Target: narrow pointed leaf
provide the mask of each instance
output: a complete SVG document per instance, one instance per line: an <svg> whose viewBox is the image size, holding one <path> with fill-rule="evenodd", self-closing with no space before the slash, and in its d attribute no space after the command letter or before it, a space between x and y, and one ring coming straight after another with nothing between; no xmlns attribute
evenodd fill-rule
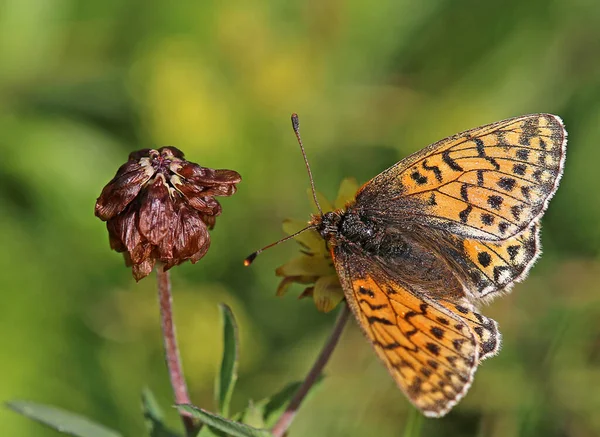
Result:
<svg viewBox="0 0 600 437"><path fill-rule="evenodd" d="M408 419L407 419L403 435L405 437L420 437L423 424L423 415L415 408L411 408L408 414Z"/></svg>
<svg viewBox="0 0 600 437"><path fill-rule="evenodd" d="M228 437L228 434L225 433L210 426L205 425L196 436L197 437Z"/></svg>
<svg viewBox="0 0 600 437"><path fill-rule="evenodd" d="M178 437L180 436L166 426L163 421L163 413L152 392L147 387L142 392L142 408L144 416L146 420L146 426L149 432L150 437Z"/></svg>
<svg viewBox="0 0 600 437"><path fill-rule="evenodd" d="M189 413L206 424L226 433L230 436L235 437L272 437L271 433L268 430L255 428L248 425L230 420L223 417L191 405L178 405L177 408L181 411Z"/></svg>
<svg viewBox="0 0 600 437"><path fill-rule="evenodd" d="M223 355L220 370L216 382L215 394L218 411L221 415L227 417L229 414L229 406L234 387L237 380L239 346L238 345L238 334L236 321L230 308L224 304L220 304L219 307L221 312L223 335Z"/></svg>
<svg viewBox="0 0 600 437"><path fill-rule="evenodd" d="M54 407L27 401L13 401L6 403L7 407L18 413L23 415L58 431L62 433L77 437L121 437L121 434L102 425L98 424L83 416Z"/></svg>
<svg viewBox="0 0 600 437"><path fill-rule="evenodd" d="M339 189L337 197L334 203L334 208L339 209L343 209L346 203L350 202L354 199L359 188L358 181L354 178L345 178L341 183Z"/></svg>

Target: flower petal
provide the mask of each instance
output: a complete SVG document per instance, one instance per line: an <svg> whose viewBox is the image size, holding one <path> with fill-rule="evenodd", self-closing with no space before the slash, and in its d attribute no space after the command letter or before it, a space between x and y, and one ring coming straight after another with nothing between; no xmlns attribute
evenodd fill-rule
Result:
<svg viewBox="0 0 600 437"><path fill-rule="evenodd" d="M344 298L344 293L342 289L337 275L331 275L329 276L320 277L315 283L313 293L313 298L318 310L324 312L328 312L334 309Z"/></svg>
<svg viewBox="0 0 600 437"><path fill-rule="evenodd" d="M241 176L237 172L230 170L218 170L202 167L197 164L185 161L177 164L177 166L172 165L169 169L194 184L202 186L227 185L239 183L241 180Z"/></svg>
<svg viewBox="0 0 600 437"><path fill-rule="evenodd" d="M141 234L148 239L151 244L158 245L169 232L169 230L174 224L176 217L173 208L173 202L170 196L168 187L160 174L151 185L146 187L141 204L139 216L139 229Z"/></svg>
<svg viewBox="0 0 600 437"><path fill-rule="evenodd" d="M117 252L132 251L135 247L139 245L142 239L137 227L137 220L138 212L135 205L130 205L124 212L107 221L107 228L109 233L111 248Z"/></svg>
<svg viewBox="0 0 600 437"><path fill-rule="evenodd" d="M326 276L336 272L335 271L331 262L323 257L315 256L302 255L297 257L276 269L276 276Z"/></svg>
<svg viewBox="0 0 600 437"><path fill-rule="evenodd" d="M283 278L279 284L276 292L276 296L283 296L287 291L289 287L294 283L305 284L309 284L314 282L318 278L313 276L290 276Z"/></svg>
<svg viewBox="0 0 600 437"><path fill-rule="evenodd" d="M334 208L330 201L322 194L320 192L316 192L317 199L320 205L323 212L332 211ZM317 207L314 202L313 194L311 188L307 189L307 193L311 207L314 213L320 213Z"/></svg>
<svg viewBox="0 0 600 437"><path fill-rule="evenodd" d="M314 229L310 229L297 235L294 239L306 249L313 253L318 254L316 253L323 254L328 253L323 239ZM287 219L283 221L283 231L289 235L293 234L308 226L307 222L296 220Z"/></svg>
<svg viewBox="0 0 600 437"><path fill-rule="evenodd" d="M134 264L132 267L132 272L136 282L139 281L150 274L154 266L155 262L155 258L149 258L139 264Z"/></svg>
<svg viewBox="0 0 600 437"><path fill-rule="evenodd" d="M182 204L179 211L179 218L176 227L174 246L174 254L176 258L180 258L182 261L186 259L192 259L194 263L204 256L210 245L210 238L208 233L207 226L203 221L198 213L193 209L186 205Z"/></svg>
<svg viewBox="0 0 600 437"><path fill-rule="evenodd" d="M152 175L151 169L144 168L136 161L129 161L120 167L115 176L104 188L97 200L95 207L95 215L105 221L122 212L128 205L139 193L144 183L148 181Z"/></svg>
<svg viewBox="0 0 600 437"><path fill-rule="evenodd" d="M334 203L335 209L344 209L348 202L353 201L359 188L358 183L355 178L346 178L342 180L339 188L337 197Z"/></svg>

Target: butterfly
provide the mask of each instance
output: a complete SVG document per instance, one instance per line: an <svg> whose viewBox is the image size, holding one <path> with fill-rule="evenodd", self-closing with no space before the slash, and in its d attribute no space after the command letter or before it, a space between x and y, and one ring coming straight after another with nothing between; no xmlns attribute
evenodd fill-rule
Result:
<svg viewBox="0 0 600 437"><path fill-rule="evenodd" d="M564 167L567 134L560 117L548 114L531 114L504 120L472 129L441 140L405 158L364 184L344 209L314 215L309 224L325 241L344 292L345 298L361 328L397 384L414 406L428 417L442 417L466 395L480 361L498 353L501 341L497 322L481 314L478 309L481 304L509 291L514 284L524 279L540 254L540 219L557 189ZM297 118L294 129L299 138Z"/></svg>

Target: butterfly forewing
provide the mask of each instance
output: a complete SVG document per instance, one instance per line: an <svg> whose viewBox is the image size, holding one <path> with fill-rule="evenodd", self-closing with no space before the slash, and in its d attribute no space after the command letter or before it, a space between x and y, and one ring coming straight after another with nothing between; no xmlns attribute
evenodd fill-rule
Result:
<svg viewBox="0 0 600 437"><path fill-rule="evenodd" d="M566 132L559 117L548 114L532 114L502 121L470 130L442 140L408 157L382 173L363 186L357 195L357 204L368 208L367 212L375 217L381 215L386 221L418 223L439 228L466 238L495 241L508 239L521 233L542 214L556 189L563 170L566 144Z"/></svg>
<svg viewBox="0 0 600 437"><path fill-rule="evenodd" d="M349 304L362 329L398 385L416 407L428 416L437 417L444 415L462 398L470 386L479 360L480 345L478 336L471 326L470 322L435 301L400 284L395 276L379 263L358 253L347 256L351 252L336 250L333 254L335 264Z"/></svg>

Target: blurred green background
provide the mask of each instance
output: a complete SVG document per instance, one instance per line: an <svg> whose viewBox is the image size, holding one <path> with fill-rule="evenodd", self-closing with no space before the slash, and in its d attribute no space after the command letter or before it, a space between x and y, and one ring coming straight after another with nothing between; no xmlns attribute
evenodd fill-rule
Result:
<svg viewBox="0 0 600 437"><path fill-rule="evenodd" d="M202 166L237 169L244 178L235 197L222 199L224 212L212 234L213 246L202 262L173 269L176 318L184 363L194 403L209 409L221 346L217 302L230 303L239 321L242 337L241 379L234 397L234 409L242 409L249 398L259 399L304 376L336 316L318 313L310 300L297 301L298 286L285 298L276 298L274 268L292 257L297 247L291 242L265 253L251 269L242 267L242 259L252 251L282 236L282 218L308 218L307 177L289 122L290 112L300 113L304 139L318 189L331 198L343 177L354 176L362 183L416 149L464 129L530 112L552 112L563 117L570 135L564 180L543 221L544 254L526 281L483 311L498 321L505 340L500 355L483 363L465 400L443 420L423 420L421 436L600 436L600 181L600 3L588 0L479 2L475 1L233 1L177 2L41 0L5 0L0 3L0 249L2 303L0 307L0 400L27 398L77 411L131 436L144 434L139 398L146 383L166 409L173 402L162 354L154 276L135 284L120 255L110 251L105 225L93 216L95 198L133 149L174 144ZM411 409L355 326L348 327L328 369L326 380L301 410L290 436L400 436ZM51 437L58 434L2 408L0 416L3 435ZM172 426L180 426L174 411L169 411Z"/></svg>

